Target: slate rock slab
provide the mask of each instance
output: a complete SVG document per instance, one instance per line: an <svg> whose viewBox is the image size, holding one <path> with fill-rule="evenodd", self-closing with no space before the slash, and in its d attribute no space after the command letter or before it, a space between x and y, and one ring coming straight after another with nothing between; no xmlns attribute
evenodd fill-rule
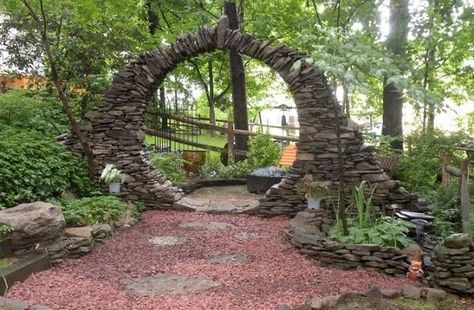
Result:
<svg viewBox="0 0 474 310"><path fill-rule="evenodd" d="M7 236L7 240L11 240L12 246L14 250L28 248L33 246L38 243L42 243L54 240L64 235L65 224L65 220L60 208L52 204L43 202L34 202L17 205L18 206L0 211L0 225L5 224L12 227L15 230Z"/></svg>
<svg viewBox="0 0 474 310"><path fill-rule="evenodd" d="M187 239L183 237L173 236L157 236L149 239L149 242L156 246L164 246L181 245L185 243Z"/></svg>
<svg viewBox="0 0 474 310"><path fill-rule="evenodd" d="M240 240L257 239L261 239L262 237L259 233L255 232L242 231L242 232L237 233L233 236L236 238Z"/></svg>
<svg viewBox="0 0 474 310"><path fill-rule="evenodd" d="M234 263L240 263L248 261L249 259L248 255L244 253L238 253L236 254L230 254L216 255L212 256L209 258L209 262L217 264Z"/></svg>
<svg viewBox="0 0 474 310"><path fill-rule="evenodd" d="M207 222L197 221L193 221L191 222L184 222L180 224L179 223L179 227L184 228L197 228L213 230L220 229L226 229L236 227L232 224L227 222L219 222L213 221Z"/></svg>
<svg viewBox="0 0 474 310"><path fill-rule="evenodd" d="M194 292L206 290L220 286L219 283L206 278L194 276L186 276L169 273L162 273L155 276L133 278L129 278L120 280L120 285L124 287L129 294L137 296L153 296L167 293L176 294L186 294Z"/></svg>
<svg viewBox="0 0 474 310"><path fill-rule="evenodd" d="M468 248L472 246L472 241L469 235L464 233L457 233L451 235L444 240L444 246L451 249L457 249Z"/></svg>

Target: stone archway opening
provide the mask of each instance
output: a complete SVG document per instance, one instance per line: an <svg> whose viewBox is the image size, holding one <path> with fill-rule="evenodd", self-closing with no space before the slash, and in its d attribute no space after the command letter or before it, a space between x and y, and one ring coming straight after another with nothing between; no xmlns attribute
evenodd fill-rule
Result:
<svg viewBox="0 0 474 310"><path fill-rule="evenodd" d="M261 61L280 75L287 85L293 96L297 110L300 127L297 158L293 165L290 175L277 186L272 187L260 202L258 212L262 216L283 215L293 215L306 208L305 198L295 189L295 184L306 174L311 174L315 180L329 181L334 192L338 186L338 153L336 129L336 120L340 122L340 140L342 155L344 162L344 181L349 186L356 185L365 180L378 184L375 198L387 204L393 202L393 193L397 194L399 184L388 177L371 154L371 149L364 146L362 134L354 123L344 115L340 113L340 109L327 85L323 74L315 67L305 60L308 56L294 48L281 44L273 46L269 40L260 40L249 34L230 29L227 17L223 16L219 21L216 28L200 27L195 34L185 34L168 47L161 46L151 51L141 54L114 77L112 86L105 92L102 103L85 117L82 124L98 163L96 172L97 178L106 163L114 163L127 175L124 190L120 195L122 199L143 201L148 207L163 209L172 209L175 201L181 198L181 194L166 177L153 168L145 153L143 125L145 110L153 94L166 77L179 63L199 55L219 50L235 50L242 54ZM65 142L73 151L81 152L81 146L72 134ZM413 202L413 198L401 195L405 202ZM301 65L294 68L296 61Z"/></svg>

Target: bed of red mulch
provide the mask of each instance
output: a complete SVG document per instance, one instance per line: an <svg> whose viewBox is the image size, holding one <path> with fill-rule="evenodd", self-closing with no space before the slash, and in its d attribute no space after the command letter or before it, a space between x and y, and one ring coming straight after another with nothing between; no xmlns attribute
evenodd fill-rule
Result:
<svg viewBox="0 0 474 310"><path fill-rule="evenodd" d="M344 271L316 266L312 261L299 254L294 248L283 240L282 233L288 219L281 218L265 219L247 216L217 215L175 212L150 211L144 213L140 222L132 228L117 233L103 245L99 245L88 255L80 259L71 259L52 269L33 275L23 283L14 285L8 293L8 297L23 299L31 304L43 304L56 309L267 309L274 309L280 304L300 305L313 295L335 294L342 291L363 291L375 285L385 288L401 288L406 281L402 278L395 278L368 270ZM219 287L203 291L180 295L169 293L149 297L130 296L119 284L120 279L155 275L163 272L189 276L201 276L220 283ZM230 223L234 225L224 229L182 228L178 224L191 221L216 221ZM157 247L149 242L150 238L162 235L186 237L187 241L181 245ZM250 257L247 261L218 264L209 260L213 255L245 253ZM242 240L234 235L243 232L254 232L246 239Z"/></svg>

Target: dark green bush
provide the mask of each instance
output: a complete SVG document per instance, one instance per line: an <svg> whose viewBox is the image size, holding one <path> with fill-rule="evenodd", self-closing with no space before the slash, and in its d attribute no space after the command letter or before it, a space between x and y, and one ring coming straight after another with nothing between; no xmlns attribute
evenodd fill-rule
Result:
<svg viewBox="0 0 474 310"><path fill-rule="evenodd" d="M464 143L468 137L463 133L455 133L447 135L440 131L435 131L431 133L415 133L409 137L411 149L402 156L399 164L398 177L402 183L408 190L422 194L438 187L437 178L441 168L441 162L442 156L446 153L452 155L454 165L459 167L459 161L466 154L462 151L457 151L452 147Z"/></svg>
<svg viewBox="0 0 474 310"><path fill-rule="evenodd" d="M247 159L249 166L253 169L277 165L279 159L281 154L281 150L277 143L272 139L270 135L260 133L249 141L249 150L247 155Z"/></svg>
<svg viewBox="0 0 474 310"><path fill-rule="evenodd" d="M79 226L107 223L112 223L127 215L129 208L126 203L125 203L116 197L112 196L100 196L96 197L92 197L79 199L66 203L62 203L62 207L63 213L67 223L70 225ZM137 215L139 210L134 206L134 210L130 210L130 215Z"/></svg>
<svg viewBox="0 0 474 310"><path fill-rule="evenodd" d="M186 181L186 173L183 166L185 161L180 154L174 153L156 153L151 156L151 161L154 167L164 174L169 180L175 183L184 182Z"/></svg>
<svg viewBox="0 0 474 310"><path fill-rule="evenodd" d="M67 119L62 110L62 106L54 96L49 96L46 91L11 90L4 94L0 95L0 124L6 127L37 131L48 136L55 136L68 131Z"/></svg>
<svg viewBox="0 0 474 310"><path fill-rule="evenodd" d="M2 127L0 131L0 207L11 207L19 203L60 197L67 189L82 197L94 190L88 178L86 170L82 162L53 139L40 134L34 131L28 131Z"/></svg>

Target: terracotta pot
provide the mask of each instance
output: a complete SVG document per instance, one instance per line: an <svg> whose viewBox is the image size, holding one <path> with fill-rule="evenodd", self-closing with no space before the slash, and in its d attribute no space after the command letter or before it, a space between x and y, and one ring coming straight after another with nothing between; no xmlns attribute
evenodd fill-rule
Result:
<svg viewBox="0 0 474 310"><path fill-rule="evenodd" d="M201 166L204 165L206 158L206 151L186 150L184 150L182 156L185 162L184 164L184 168L187 172L191 172L197 174L198 174Z"/></svg>

